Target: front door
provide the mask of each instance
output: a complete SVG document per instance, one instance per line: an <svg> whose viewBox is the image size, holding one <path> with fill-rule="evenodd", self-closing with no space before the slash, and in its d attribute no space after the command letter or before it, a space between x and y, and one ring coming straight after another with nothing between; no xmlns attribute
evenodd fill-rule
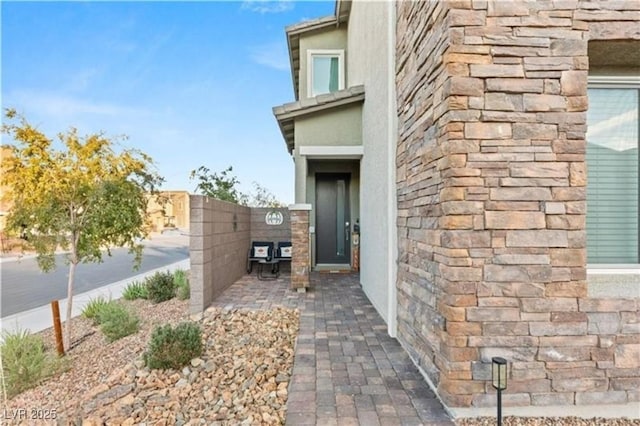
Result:
<svg viewBox="0 0 640 426"><path fill-rule="evenodd" d="M317 173L316 178L316 263L321 264L350 264L350 223L349 188L350 174L333 174Z"/></svg>

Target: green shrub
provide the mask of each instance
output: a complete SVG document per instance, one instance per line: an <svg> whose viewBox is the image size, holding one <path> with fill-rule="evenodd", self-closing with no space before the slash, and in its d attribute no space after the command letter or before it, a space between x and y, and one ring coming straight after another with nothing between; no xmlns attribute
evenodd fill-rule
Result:
<svg viewBox="0 0 640 426"><path fill-rule="evenodd" d="M189 322L178 324L174 329L171 325L160 326L155 328L152 334L147 351L144 355L144 359L147 366L153 369L167 369L169 368L178 369L189 363L190 360L201 355L203 351L202 338L202 334L200 326L195 323Z"/></svg>
<svg viewBox="0 0 640 426"><path fill-rule="evenodd" d="M63 363L56 355L46 352L42 338L37 335L32 335L27 331L19 330L15 332L3 332L3 341L0 347L2 367L7 394L9 398L18 394L25 390L35 386L45 378L56 373L62 367Z"/></svg>
<svg viewBox="0 0 640 426"><path fill-rule="evenodd" d="M178 299L183 300L189 299L190 297L190 286L189 281L186 281L183 285L179 286L176 291Z"/></svg>
<svg viewBox="0 0 640 426"><path fill-rule="evenodd" d="M99 312L97 317L101 330L110 342L112 342L126 336L136 333L139 329L139 318L120 303L112 302L102 307Z"/></svg>
<svg viewBox="0 0 640 426"><path fill-rule="evenodd" d="M123 291L122 295L125 300L146 299L148 298L148 292L146 284L138 281L135 281L128 284Z"/></svg>
<svg viewBox="0 0 640 426"><path fill-rule="evenodd" d="M94 324L98 324L98 314L104 307L112 302L111 300L107 300L104 296L99 296L89 301L84 308L81 314L88 319L93 320Z"/></svg>
<svg viewBox="0 0 640 426"><path fill-rule="evenodd" d="M183 270L179 269L173 272L173 276L174 280L174 284L176 288L176 295L180 300L184 300L189 299L190 295L190 285L189 280L187 276L187 272Z"/></svg>
<svg viewBox="0 0 640 426"><path fill-rule="evenodd" d="M176 269L173 273L173 278L175 286L178 287L188 282L187 271L180 269Z"/></svg>
<svg viewBox="0 0 640 426"><path fill-rule="evenodd" d="M172 274L168 272L158 272L146 279L146 284L149 300L155 303L159 303L171 299L175 296L176 291Z"/></svg>

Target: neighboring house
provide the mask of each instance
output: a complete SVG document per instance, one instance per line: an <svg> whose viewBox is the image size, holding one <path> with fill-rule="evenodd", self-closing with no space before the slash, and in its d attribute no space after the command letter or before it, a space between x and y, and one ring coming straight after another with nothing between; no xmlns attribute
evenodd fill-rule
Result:
<svg viewBox="0 0 640 426"><path fill-rule="evenodd" d="M496 404L490 381L491 357L502 356L509 361L509 386L503 399L512 414L527 406L564 406L557 414L570 414L572 405L599 414L598 404L617 405L620 414L636 414L640 393L640 300L638 107L640 102L640 3L634 1L580 0L516 1L468 0L408 2L337 1L335 15L286 27L296 101L273 109L295 166L295 205L291 207L294 248L291 283L296 287L308 286L308 269L348 269L351 265L353 225L360 220L360 280L366 294L432 386L455 415L465 415ZM296 243L303 251L310 247L310 257L296 262Z"/></svg>
<svg viewBox="0 0 640 426"><path fill-rule="evenodd" d="M190 199L188 191L160 191L158 200L151 198L148 203L147 210L153 232L161 232L166 229L173 229L178 228L182 230L188 231L190 227Z"/></svg>

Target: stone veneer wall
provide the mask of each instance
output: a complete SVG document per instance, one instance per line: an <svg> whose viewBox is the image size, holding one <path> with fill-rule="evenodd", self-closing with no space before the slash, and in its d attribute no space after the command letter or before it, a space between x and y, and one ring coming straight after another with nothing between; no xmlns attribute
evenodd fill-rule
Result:
<svg viewBox="0 0 640 426"><path fill-rule="evenodd" d="M640 324L638 299L592 299L587 297L585 233L586 193L585 143L587 99L588 39L640 39L640 2L558 0L518 1L454 0L443 2L397 2L397 91L399 122L397 165L399 264L398 269L398 338L450 408L495 405L495 393L489 381L491 356L503 356L510 362L509 385L503 400L506 405L570 405L623 403L640 400Z"/></svg>
<svg viewBox="0 0 640 426"><path fill-rule="evenodd" d="M191 226L190 249L191 271L191 290L190 309L192 313L198 313L207 308L218 295L246 273L247 251L250 245L251 219L251 208L198 195L190 195L191 210L190 219Z"/></svg>
<svg viewBox="0 0 640 426"><path fill-rule="evenodd" d="M310 205L306 205L303 209L296 207L290 207L291 234L292 248L291 275L291 288L300 291L305 291L310 284L309 274L310 270L309 233L309 219Z"/></svg>

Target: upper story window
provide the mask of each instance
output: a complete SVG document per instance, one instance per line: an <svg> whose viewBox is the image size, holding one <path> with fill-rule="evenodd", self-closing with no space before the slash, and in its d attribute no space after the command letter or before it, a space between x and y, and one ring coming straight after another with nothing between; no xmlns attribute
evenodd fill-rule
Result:
<svg viewBox="0 0 640 426"><path fill-rule="evenodd" d="M634 265L640 263L639 207L639 181L640 177L639 130L640 82L620 79L594 79L590 80L588 92L589 99L586 161L587 165L587 247L588 263L592 265L603 264Z"/></svg>
<svg viewBox="0 0 640 426"><path fill-rule="evenodd" d="M307 59L308 76L308 96L313 97L321 94L333 92L344 89L344 50L307 50L308 60Z"/></svg>

